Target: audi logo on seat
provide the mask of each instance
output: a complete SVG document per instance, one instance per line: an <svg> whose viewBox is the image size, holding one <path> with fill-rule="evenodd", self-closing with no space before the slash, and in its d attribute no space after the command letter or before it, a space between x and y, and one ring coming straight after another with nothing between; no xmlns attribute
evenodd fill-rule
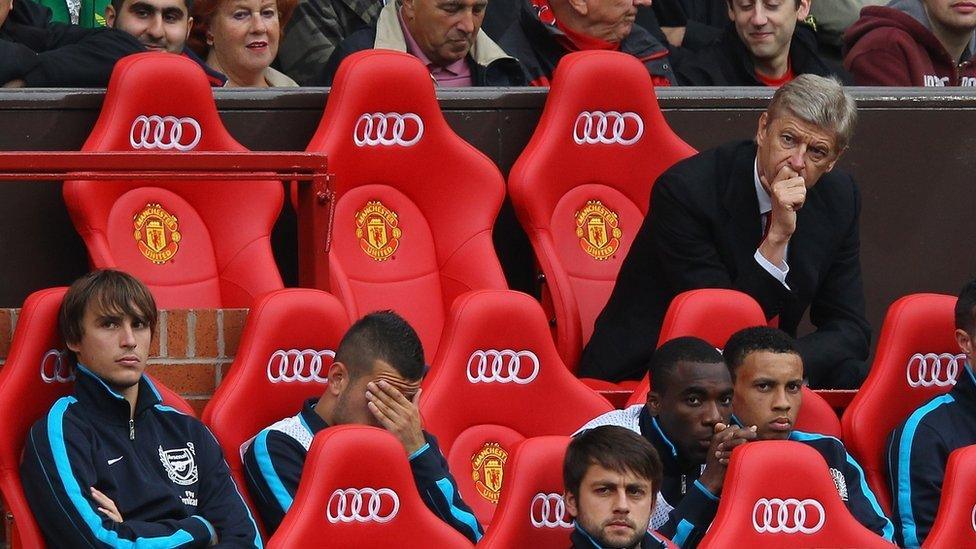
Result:
<svg viewBox="0 0 976 549"><path fill-rule="evenodd" d="M267 378L272 383L327 383L328 366L324 363L323 356L335 359L335 352L331 350L297 349L277 350L270 357L267 367Z"/></svg>
<svg viewBox="0 0 976 549"><path fill-rule="evenodd" d="M155 115L140 115L134 120L130 129L129 141L133 149L164 150L175 149L182 152L193 150L202 139L202 132L200 124L194 119L190 117L161 116Z"/></svg>
<svg viewBox="0 0 976 549"><path fill-rule="evenodd" d="M576 144L617 144L627 146L634 144L641 139L644 129L644 124L642 118L634 112L604 111L583 111L578 116L574 125L574 133L573 137Z"/></svg>
<svg viewBox="0 0 976 549"><path fill-rule="evenodd" d="M539 358L531 351L527 350L520 351L488 349L490 350L477 350L472 353L467 364L467 377L470 383L505 383L528 384L536 378L540 370Z"/></svg>
<svg viewBox="0 0 976 549"><path fill-rule="evenodd" d="M388 146L399 145L405 147L409 147L419 142L424 133L424 124L420 116L414 113L403 113L389 112L385 113L376 112L362 114L356 122L353 138L356 146Z"/></svg>
<svg viewBox="0 0 976 549"><path fill-rule="evenodd" d="M976 506L975 504L972 511L971 522L974 532L976 532Z"/></svg>
<svg viewBox="0 0 976 549"><path fill-rule="evenodd" d="M537 493L532 500L530 504L530 520L532 525L536 528L573 528L571 521L567 521L567 515L564 501L562 495L554 493Z"/></svg>
<svg viewBox="0 0 976 549"><path fill-rule="evenodd" d="M62 351L51 349L45 353L41 360L40 373L41 378L44 383L67 383L75 380L75 373L69 362Z"/></svg>
<svg viewBox="0 0 976 549"><path fill-rule="evenodd" d="M397 515L400 504L398 496L392 489L386 488L375 489L367 487L360 488L336 489L330 497L327 508L327 517L330 523L372 522L383 523L389 522Z"/></svg>
<svg viewBox="0 0 976 549"><path fill-rule="evenodd" d="M911 387L947 387L955 385L960 369L960 361L965 361L965 355L961 354L955 355L948 353L937 354L933 353L916 353L910 358L906 371L907 384Z"/></svg>
<svg viewBox="0 0 976 549"><path fill-rule="evenodd" d="M757 501L753 510L752 522L755 530L760 533L812 534L817 532L823 527L826 518L825 511L821 503L813 499L796 500L792 498L784 499L770 499L762 498Z"/></svg>

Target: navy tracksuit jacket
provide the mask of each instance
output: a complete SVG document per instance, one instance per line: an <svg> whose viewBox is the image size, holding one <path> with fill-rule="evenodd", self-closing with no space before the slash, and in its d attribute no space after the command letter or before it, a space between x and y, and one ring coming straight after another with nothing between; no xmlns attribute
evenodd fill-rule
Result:
<svg viewBox="0 0 976 549"><path fill-rule="evenodd" d="M903 547L919 547L931 529L939 506L946 465L951 452L962 447L976 444L976 381L970 364L962 369L953 389L948 393L934 398L913 412L903 425L895 429L889 439L888 455L889 485L891 489L897 540Z"/></svg>
<svg viewBox="0 0 976 549"><path fill-rule="evenodd" d="M571 549L605 549L595 540L584 530L579 525L574 523L574 528L570 537ZM668 544L653 532L647 532L640 541L639 549L667 549Z"/></svg>
<svg viewBox="0 0 976 549"><path fill-rule="evenodd" d="M207 547L216 535L223 547L263 547L257 528L232 479L217 440L200 421L162 404L159 393L146 377L141 379L134 418L130 421L130 403L87 369L79 365L74 393L55 402L47 416L36 422L28 433L20 471L27 500L50 547ZM94 487L114 501L125 522L116 523L99 512L88 488Z"/></svg>
<svg viewBox="0 0 976 549"><path fill-rule="evenodd" d="M247 485L269 534L276 530L293 503L308 450L314 435L330 426L314 411L318 398L308 399L298 414L280 421L259 432L249 443L245 443L244 464ZM462 500L456 484L450 473L445 459L440 452L434 437L424 431L427 443L408 458L420 496L432 512L475 543L482 537L483 531L470 509Z"/></svg>

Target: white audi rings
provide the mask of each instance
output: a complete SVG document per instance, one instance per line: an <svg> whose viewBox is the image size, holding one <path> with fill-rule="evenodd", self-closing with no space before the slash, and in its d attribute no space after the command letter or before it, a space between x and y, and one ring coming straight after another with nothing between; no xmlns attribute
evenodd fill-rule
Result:
<svg viewBox="0 0 976 549"><path fill-rule="evenodd" d="M405 147L409 147L419 142L424 133L424 124L420 116L414 113L402 113L390 112L384 113L363 113L356 122L353 138L356 146L388 146L397 145Z"/></svg>
<svg viewBox="0 0 976 549"><path fill-rule="evenodd" d="M472 353L467 364L467 377L470 383L489 383L494 382L503 383L528 384L536 378L540 370L540 363L538 358L532 351L526 350L521 351L488 349L490 350L477 350Z"/></svg>
<svg viewBox="0 0 976 549"><path fill-rule="evenodd" d="M335 358L335 352L331 350L297 349L276 350L269 359L267 367L267 378L272 383L328 383L328 371L331 361L327 363L323 360L323 357Z"/></svg>
<svg viewBox="0 0 976 549"><path fill-rule="evenodd" d="M617 144L627 146L634 144L641 139L644 131L644 123L640 116L634 112L604 111L584 111L579 114L574 125L574 133L573 137L576 144Z"/></svg>
<svg viewBox="0 0 976 549"><path fill-rule="evenodd" d="M199 123L194 119L190 117L160 116L156 115L140 115L134 120L130 129L129 141L133 149L162 150L168 150L175 149L182 152L193 150L202 139L202 131Z"/></svg>
<svg viewBox="0 0 976 549"><path fill-rule="evenodd" d="M536 528L573 528L572 523L566 521L566 512L565 503L561 494L551 493L539 493L535 495L530 504L530 520L532 525Z"/></svg>
<svg viewBox="0 0 976 549"><path fill-rule="evenodd" d="M916 353L910 358L906 370L906 379L909 386L914 388L919 387L949 387L955 385L960 369L960 361L965 361L965 355L961 354L957 355L946 353L937 354L933 353Z"/></svg>
<svg viewBox="0 0 976 549"><path fill-rule="evenodd" d="M40 368L40 377L44 383L67 383L75 380L75 373L64 353L55 349L51 349L45 353L42 358Z"/></svg>
<svg viewBox="0 0 976 549"><path fill-rule="evenodd" d="M789 498L784 500L775 498L771 499L762 498L757 501L754 507L752 521L755 530L760 533L781 533L792 534L796 533L811 534L818 532L824 525L826 518L825 511L821 503L813 499L800 500Z"/></svg>
<svg viewBox="0 0 976 549"><path fill-rule="evenodd" d="M327 517L330 523L372 522L383 523L389 522L397 515L400 504L398 496L392 489L386 488L375 489L367 487L363 488L336 489L330 497L327 509Z"/></svg>

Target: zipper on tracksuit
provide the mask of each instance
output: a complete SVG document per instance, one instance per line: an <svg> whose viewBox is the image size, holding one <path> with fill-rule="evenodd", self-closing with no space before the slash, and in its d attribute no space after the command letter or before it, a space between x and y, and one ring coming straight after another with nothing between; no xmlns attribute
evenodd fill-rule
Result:
<svg viewBox="0 0 976 549"><path fill-rule="evenodd" d="M129 422L129 439L131 440L135 440L135 438L134 419L130 419Z"/></svg>

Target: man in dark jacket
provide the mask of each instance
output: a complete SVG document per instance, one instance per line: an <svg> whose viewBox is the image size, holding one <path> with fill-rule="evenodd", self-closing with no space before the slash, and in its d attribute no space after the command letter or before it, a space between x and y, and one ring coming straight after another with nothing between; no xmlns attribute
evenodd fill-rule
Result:
<svg viewBox="0 0 976 549"><path fill-rule="evenodd" d="M299 0L294 12L282 34L277 59L280 70L289 76L302 86L322 85L323 78L322 70L341 41L360 29L368 27L375 23L384 4L383 0Z"/></svg>
<svg viewBox="0 0 976 549"><path fill-rule="evenodd" d="M227 547L263 547L258 530L235 485L216 439L200 421L162 404L160 394L144 373L157 314L152 296L141 282L120 271L103 270L88 274L71 285L60 307L59 322L64 340L77 359L74 393L56 401L49 412L30 429L22 459L21 473L25 494L49 547L200 547L218 544Z"/></svg>
<svg viewBox="0 0 976 549"><path fill-rule="evenodd" d="M976 9L954 9L952 0L897 0L885 7L868 7L863 10L860 19L848 29L845 38L848 51L844 59L844 66L852 74L856 85L875 86L976 86L976 65L971 57L976 50Z"/></svg>
<svg viewBox="0 0 976 549"><path fill-rule="evenodd" d="M976 443L976 379L973 368L976 361L976 279L964 286L955 306L955 336L966 362L960 366L958 357L951 358L955 367L947 366L948 372L958 372L954 386L948 393L934 398L913 412L904 423L893 431L888 446L889 481L893 505L892 512L899 544L904 547L919 547L925 540L933 525L940 502L944 475L949 455L955 450Z"/></svg>
<svg viewBox="0 0 976 549"><path fill-rule="evenodd" d="M63 23L51 22L51 11L30 0L0 0L0 86L57 87L106 87L116 61L127 54L143 51L142 45L133 36L111 29L89 29Z"/></svg>
<svg viewBox="0 0 976 549"><path fill-rule="evenodd" d="M830 69L818 54L815 34L808 26L798 23L806 18L809 12L810 0L786 0L774 4L753 0L728 0L728 15L732 20L721 40L683 62L678 72L678 80L682 85L703 86L780 86L801 74L831 75Z"/></svg>
<svg viewBox="0 0 976 549"><path fill-rule="evenodd" d="M355 323L343 337L328 372L328 387L320 399L308 399L299 412L264 429L242 447L248 488L270 534L276 530L293 503L309 447L315 434L334 425L352 424L371 425L387 429L399 439L408 458L420 496L433 513L474 542L482 537L483 531L470 509L464 502L434 437L422 430L421 418L416 404L425 370L423 350L417 334L407 322L392 311L370 313Z"/></svg>
<svg viewBox="0 0 976 549"><path fill-rule="evenodd" d="M633 55L645 65L656 87L676 84L667 48L647 30L634 24L638 6L648 6L650 0L521 0L519 19L513 22L499 40L501 47L518 58L525 71L526 79L534 86L549 86L558 61L567 53L583 50L611 50Z"/></svg>
<svg viewBox="0 0 976 549"><path fill-rule="evenodd" d="M507 54L480 29L488 0L402 0L402 7L399 1L391 1L383 8L375 25L357 31L341 42L332 55L322 73L323 80L316 85L331 85L341 61L354 52L369 49L388 49L406 52L420 59L427 67L438 86L447 87L492 86L523 86L525 81L518 61Z"/></svg>

